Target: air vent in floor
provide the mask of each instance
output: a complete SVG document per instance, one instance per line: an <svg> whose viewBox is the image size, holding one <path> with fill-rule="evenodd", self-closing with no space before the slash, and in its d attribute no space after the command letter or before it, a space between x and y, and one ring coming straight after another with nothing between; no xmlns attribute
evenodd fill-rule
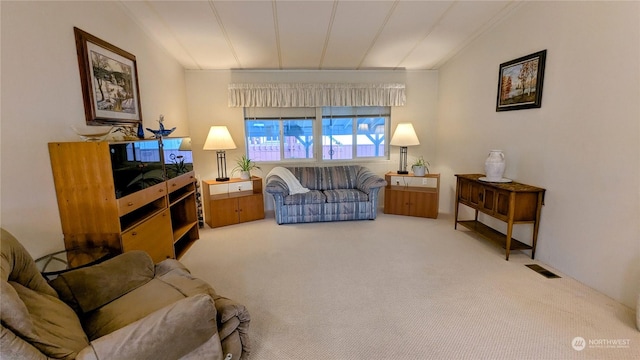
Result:
<svg viewBox="0 0 640 360"><path fill-rule="evenodd" d="M557 275L539 265L535 264L528 264L526 266L544 276L548 278L559 278L561 277Z"/></svg>

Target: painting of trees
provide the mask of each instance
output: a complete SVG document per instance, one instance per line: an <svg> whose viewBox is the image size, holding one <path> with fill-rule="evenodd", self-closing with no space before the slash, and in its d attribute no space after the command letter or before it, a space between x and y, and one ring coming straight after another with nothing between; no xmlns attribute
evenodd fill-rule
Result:
<svg viewBox="0 0 640 360"><path fill-rule="evenodd" d="M102 40L74 26L76 45L86 120L88 125L118 124L135 124L142 122L136 59L134 55Z"/></svg>
<svg viewBox="0 0 640 360"><path fill-rule="evenodd" d="M525 108L540 107L541 101L544 70L544 65L546 57L546 50L544 50L500 65L498 90L497 111L521 109Z"/></svg>
<svg viewBox="0 0 640 360"><path fill-rule="evenodd" d="M132 74L131 66L115 60L96 52L91 52L92 65L95 88L96 102L98 109L129 113L136 111L131 105L133 97Z"/></svg>

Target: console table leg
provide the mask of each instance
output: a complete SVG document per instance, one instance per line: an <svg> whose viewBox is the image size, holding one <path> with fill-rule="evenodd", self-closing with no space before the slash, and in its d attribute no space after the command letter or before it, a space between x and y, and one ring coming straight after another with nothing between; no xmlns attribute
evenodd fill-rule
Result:
<svg viewBox="0 0 640 360"><path fill-rule="evenodd" d="M509 222L507 231L506 240L506 259L507 261L509 260L511 241L512 235L513 223L511 222Z"/></svg>

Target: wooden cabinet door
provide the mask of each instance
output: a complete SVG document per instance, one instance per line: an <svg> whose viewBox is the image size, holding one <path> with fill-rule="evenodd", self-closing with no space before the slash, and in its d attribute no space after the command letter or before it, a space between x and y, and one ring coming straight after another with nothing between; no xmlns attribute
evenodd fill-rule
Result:
<svg viewBox="0 0 640 360"><path fill-rule="evenodd" d="M385 213L399 215L409 215L410 194L406 191L387 189L385 195Z"/></svg>
<svg viewBox="0 0 640 360"><path fill-rule="evenodd" d="M483 186L475 182L465 181L463 182L467 183L464 185L469 187L469 203L473 205L475 207L479 207L482 201L483 197Z"/></svg>
<svg viewBox="0 0 640 360"><path fill-rule="evenodd" d="M415 192L411 193L407 193L408 196L407 201L409 203L408 210L410 216L414 216L436 218L438 213L438 209L436 199L436 194L427 192Z"/></svg>
<svg viewBox="0 0 640 360"><path fill-rule="evenodd" d="M497 195L496 191L494 189L486 187L482 187L481 208L487 213L491 214L494 212Z"/></svg>
<svg viewBox="0 0 640 360"><path fill-rule="evenodd" d="M238 207L238 198L224 198L212 200L210 204L211 208L210 215L211 213L211 218L210 222L212 227L219 227L233 224L237 224L239 222Z"/></svg>
<svg viewBox="0 0 640 360"><path fill-rule="evenodd" d="M510 193L506 191L497 191L496 201L495 206L495 211L496 217L502 219L502 220L506 219L509 215L509 203Z"/></svg>
<svg viewBox="0 0 640 360"><path fill-rule="evenodd" d="M408 215L408 200L405 195L403 198L404 191L400 191L387 188L385 191L385 199L384 212L388 214L403 215Z"/></svg>
<svg viewBox="0 0 640 360"><path fill-rule="evenodd" d="M146 251L156 263L168 258L174 258L173 240L173 236L170 217L169 210L165 210L122 234L122 243L123 251L140 250Z"/></svg>
<svg viewBox="0 0 640 360"><path fill-rule="evenodd" d="M244 222L261 219L265 218L264 211L264 207L263 198L261 194L256 194L254 195L238 198L238 216L239 222Z"/></svg>

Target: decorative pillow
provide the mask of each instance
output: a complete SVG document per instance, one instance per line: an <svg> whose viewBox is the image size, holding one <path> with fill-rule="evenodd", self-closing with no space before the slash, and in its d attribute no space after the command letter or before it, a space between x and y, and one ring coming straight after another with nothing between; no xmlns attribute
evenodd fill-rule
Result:
<svg viewBox="0 0 640 360"><path fill-rule="evenodd" d="M23 301L20 298L15 288L3 279L0 287L1 301L1 320L3 324L17 335L23 338L31 338L35 337L33 322L32 322L27 308Z"/></svg>
<svg viewBox="0 0 640 360"><path fill-rule="evenodd" d="M91 346L86 348L79 354L78 358L105 359L178 359L200 346L212 337L220 344L216 324L216 312L211 296L201 294L195 296L184 298L158 310L137 321L92 341Z"/></svg>
<svg viewBox="0 0 640 360"><path fill-rule="evenodd" d="M154 277L154 263L148 254L142 251L130 251L96 265L70 271L62 274L52 281L51 284L61 298L80 314L87 313L98 308L147 283Z"/></svg>
<svg viewBox="0 0 640 360"><path fill-rule="evenodd" d="M28 311L34 330L33 336L27 336L25 339L47 356L57 359L75 359L79 351L86 347L89 343L78 318L72 309L59 299L50 295L37 292L14 282L9 282L16 292Z"/></svg>

